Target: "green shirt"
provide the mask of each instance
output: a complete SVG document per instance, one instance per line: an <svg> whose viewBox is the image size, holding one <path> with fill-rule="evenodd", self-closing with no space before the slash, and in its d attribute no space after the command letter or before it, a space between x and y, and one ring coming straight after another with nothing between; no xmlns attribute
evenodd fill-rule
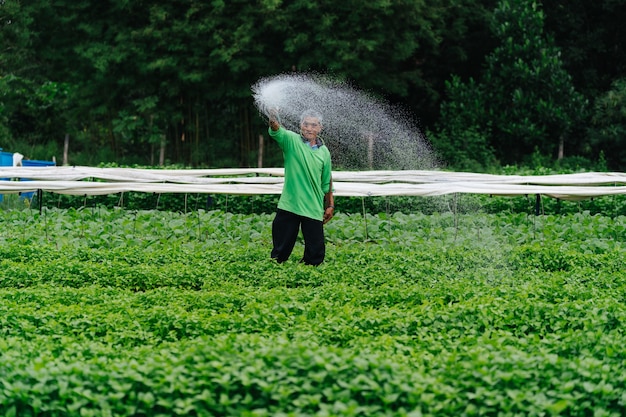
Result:
<svg viewBox="0 0 626 417"><path fill-rule="evenodd" d="M269 134L278 144L283 151L285 171L285 176L283 190L278 204L278 208L303 216L322 221L324 212L324 195L330 191L331 175L331 159L329 150L325 145L321 145L317 149L313 149L300 135L281 126L276 132L269 128Z"/></svg>

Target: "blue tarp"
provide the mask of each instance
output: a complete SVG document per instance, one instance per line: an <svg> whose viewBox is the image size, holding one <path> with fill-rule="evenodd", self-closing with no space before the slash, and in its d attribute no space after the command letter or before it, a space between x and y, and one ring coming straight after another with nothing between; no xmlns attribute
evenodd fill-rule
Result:
<svg viewBox="0 0 626 417"><path fill-rule="evenodd" d="M13 153L5 152L0 147L0 166L13 166ZM56 165L54 161L32 160L22 160L22 166L54 166ZM26 198L31 199L34 193L35 192L26 192L21 194L21 198ZM3 200L3 196L4 195L0 194L0 202L4 201ZM10 180L10 178L0 178L0 180Z"/></svg>

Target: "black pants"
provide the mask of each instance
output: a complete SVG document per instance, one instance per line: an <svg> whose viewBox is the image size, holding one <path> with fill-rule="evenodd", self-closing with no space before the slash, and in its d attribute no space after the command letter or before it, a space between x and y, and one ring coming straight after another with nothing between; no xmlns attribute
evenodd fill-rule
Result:
<svg viewBox="0 0 626 417"><path fill-rule="evenodd" d="M304 254L301 262L311 265L318 265L323 262L325 255L325 241L322 221L316 220L295 214L284 210L278 209L272 224L272 232L273 248L271 254L271 258L275 259L280 263L284 262L288 259L292 252L300 229L302 230L304 241Z"/></svg>

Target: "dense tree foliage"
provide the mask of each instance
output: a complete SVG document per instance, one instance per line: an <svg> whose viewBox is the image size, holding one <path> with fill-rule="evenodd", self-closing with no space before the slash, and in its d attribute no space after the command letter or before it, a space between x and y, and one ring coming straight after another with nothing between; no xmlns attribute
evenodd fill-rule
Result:
<svg viewBox="0 0 626 417"><path fill-rule="evenodd" d="M626 161L626 77L615 81L611 89L597 99L593 112L592 123L589 138L589 146L600 150L610 166L619 167L623 168Z"/></svg>
<svg viewBox="0 0 626 417"><path fill-rule="evenodd" d="M584 1L578 1L542 0L545 17L546 27L553 36L563 53L561 57L566 69L572 75L575 87L589 99L593 99L609 90L613 82L626 74L626 49L623 44L626 39L626 26L624 22L626 11L626 0Z"/></svg>
<svg viewBox="0 0 626 417"><path fill-rule="evenodd" d="M502 0L496 9L492 19L492 31L500 43L486 58L485 70L476 83L472 78L465 84L456 76L448 85L450 100L442 104L442 120L445 124L442 129L442 142L448 145L448 158L455 159L458 166L472 160L480 164L489 165L491 159L497 158L508 164L520 161L536 152L556 158L563 158L565 141L569 144L572 130L584 114L586 106L582 95L574 90L571 77L563 67L560 51L544 30L544 15L538 4L524 0ZM457 146L462 149L464 153L456 153Z"/></svg>
<svg viewBox="0 0 626 417"><path fill-rule="evenodd" d="M578 154L594 160L606 143L580 127L591 124L591 113L585 113L583 104L609 93L613 82L624 75L623 24L625 0L589 4L579 0L564 5L546 0L529 11L494 0L388 1L233 0L229 1L169 0L81 0L33 1L0 0L0 147L40 159L61 155L65 139L69 138L69 164L109 162L149 164L176 163L192 166L256 166L260 135L265 134L265 124L254 109L250 88L259 78L293 71L326 73L406 108L426 130L436 131L430 139L454 167L482 169L497 162L520 163L536 152L552 158ZM281 164L281 156L274 144L265 140L265 165ZM619 122L596 117L593 133ZM621 157L608 162L622 164ZM517 99L514 107L503 105Z"/></svg>

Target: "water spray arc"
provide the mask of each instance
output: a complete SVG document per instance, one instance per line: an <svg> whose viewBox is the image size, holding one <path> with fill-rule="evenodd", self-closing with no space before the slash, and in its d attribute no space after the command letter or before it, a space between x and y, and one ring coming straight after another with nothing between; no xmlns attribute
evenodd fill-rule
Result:
<svg viewBox="0 0 626 417"><path fill-rule="evenodd" d="M324 126L323 139L333 155L333 165L345 170L384 169L397 170L420 169L435 170L438 166L436 155L421 132L402 111L371 95L356 89L347 84L324 76L311 74L287 74L260 79L252 88L255 104L260 113L266 117L272 112L278 112L282 124L291 130L298 131L300 114L308 109L315 109L324 116Z"/></svg>

